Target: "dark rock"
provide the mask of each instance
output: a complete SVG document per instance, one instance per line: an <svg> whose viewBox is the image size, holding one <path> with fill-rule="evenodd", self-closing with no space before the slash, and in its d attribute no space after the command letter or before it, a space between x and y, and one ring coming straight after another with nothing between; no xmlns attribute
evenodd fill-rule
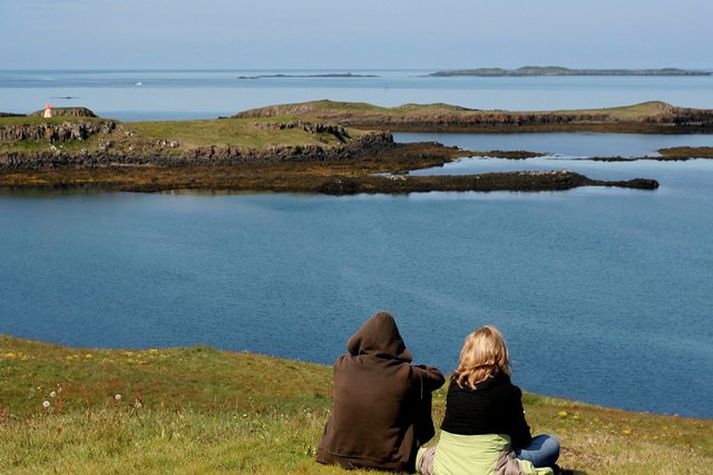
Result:
<svg viewBox="0 0 713 475"><path fill-rule="evenodd" d="M29 124L0 126L0 142L10 142L26 140L47 140L52 143L62 143L71 140L85 140L90 136L99 133L109 134L116 128L116 123L112 121L92 122L71 122L67 121L60 124L51 123Z"/></svg>

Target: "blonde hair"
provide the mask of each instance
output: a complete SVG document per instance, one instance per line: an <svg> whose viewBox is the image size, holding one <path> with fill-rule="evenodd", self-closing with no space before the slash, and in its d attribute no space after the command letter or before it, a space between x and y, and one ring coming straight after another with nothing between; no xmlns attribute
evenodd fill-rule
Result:
<svg viewBox="0 0 713 475"><path fill-rule="evenodd" d="M467 385L473 390L477 384L486 380L499 371L507 375L511 375L508 351L503 337L498 329L489 325L478 329L467 336L460 354L459 364L454 374L456 381L460 387Z"/></svg>

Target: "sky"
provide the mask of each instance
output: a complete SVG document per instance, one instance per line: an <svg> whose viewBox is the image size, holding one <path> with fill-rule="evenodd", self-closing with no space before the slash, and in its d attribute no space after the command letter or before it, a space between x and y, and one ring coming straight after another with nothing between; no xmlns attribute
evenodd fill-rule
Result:
<svg viewBox="0 0 713 475"><path fill-rule="evenodd" d="M362 0L355 2L325 0L0 0L0 30L4 43L0 49L0 69L152 68L161 69L219 68L232 69L306 68L327 69L435 69L495 66L558 65L573 67L673 67L713 69L713 28L709 27L713 12L712 0Z"/></svg>

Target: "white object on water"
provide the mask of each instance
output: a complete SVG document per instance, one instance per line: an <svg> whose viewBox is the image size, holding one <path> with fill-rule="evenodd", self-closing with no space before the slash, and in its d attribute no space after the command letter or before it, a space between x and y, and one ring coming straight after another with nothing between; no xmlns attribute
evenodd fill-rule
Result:
<svg viewBox="0 0 713 475"><path fill-rule="evenodd" d="M142 82L138 82L134 85L138 86L142 86L143 85Z"/></svg>

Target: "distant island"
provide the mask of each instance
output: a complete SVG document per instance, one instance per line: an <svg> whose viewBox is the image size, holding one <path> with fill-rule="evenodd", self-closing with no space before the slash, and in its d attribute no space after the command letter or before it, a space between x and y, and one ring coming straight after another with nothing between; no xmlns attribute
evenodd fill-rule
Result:
<svg viewBox="0 0 713 475"><path fill-rule="evenodd" d="M313 74L303 75L281 74L246 76L240 76L237 78L243 80L248 79L281 78L374 78L379 76L371 74L356 74L349 72L345 73L335 73Z"/></svg>
<svg viewBox="0 0 713 475"><path fill-rule="evenodd" d="M432 77L458 77L462 76L483 77L522 77L545 76L712 76L713 72L688 70L673 68L645 69L573 69L557 66L525 66L515 69L509 69L494 67L457 70L441 70L428 75Z"/></svg>

